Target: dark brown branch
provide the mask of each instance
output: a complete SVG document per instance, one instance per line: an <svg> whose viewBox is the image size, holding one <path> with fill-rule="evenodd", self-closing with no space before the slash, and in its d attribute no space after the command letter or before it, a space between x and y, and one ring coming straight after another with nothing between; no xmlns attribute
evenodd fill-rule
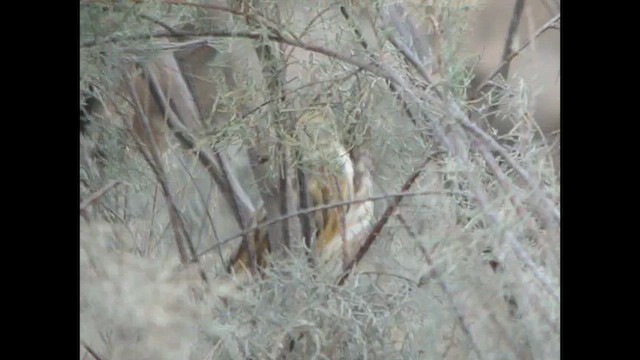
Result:
<svg viewBox="0 0 640 360"><path fill-rule="evenodd" d="M507 79L509 71L509 64L508 60L512 53L513 41L516 35L522 15L524 8L525 0L516 0L513 12L503 50L502 58L502 62L506 63L502 68L499 73L505 79Z"/></svg>
<svg viewBox="0 0 640 360"><path fill-rule="evenodd" d="M501 60L501 64L504 64L496 75L500 75L506 82L508 78L509 69L511 62L507 60L511 57L513 42L517 32L524 8L525 0L516 0L513 11L513 14L510 22L505 41ZM502 93L495 87L490 90L495 94L486 96L494 98L489 107L485 112L487 115L486 122L489 124L493 124L496 122L499 108L500 100Z"/></svg>
<svg viewBox="0 0 640 360"><path fill-rule="evenodd" d="M352 29L353 30L361 45L366 51L369 47L360 30L353 21L344 5L343 4L340 8L341 13Z"/></svg>
<svg viewBox="0 0 640 360"><path fill-rule="evenodd" d="M140 14L139 16L144 19L148 20L153 23L163 28L172 34L178 34L178 31L170 25L166 23L161 20L146 14Z"/></svg>
<svg viewBox="0 0 640 360"><path fill-rule="evenodd" d="M228 169L223 169L220 174L215 167L215 162L206 151L202 150L198 152L198 157L210 174L221 188L224 195L240 227L245 228L245 222L250 225L250 214L253 212L247 208L243 213L240 209L240 204L245 204L245 208L251 204L247 204L240 199L240 194L239 189L233 189L229 180ZM170 127L174 130L176 135L189 150L195 150L195 143L190 137L179 120L175 115L164 96L157 80L151 72L146 72L149 82L150 89L162 113L168 116ZM192 242L188 241L193 263L199 263L199 257ZM255 268L252 268L252 274L255 273ZM201 269L201 276L205 275ZM248 239L247 234L243 238ZM220 165L224 167L224 162ZM249 250L251 254L252 246Z"/></svg>
<svg viewBox="0 0 640 360"><path fill-rule="evenodd" d="M388 221L391 216L395 211L404 197L396 196L387 207L383 214L364 241L354 258L349 263L344 265L344 273L339 280L337 284L341 285L345 282L355 265L359 262L369 249L372 244L378 236ZM428 157L420 166L417 170L412 173L402 186L400 192L407 192L415 182L426 166L434 157Z"/></svg>

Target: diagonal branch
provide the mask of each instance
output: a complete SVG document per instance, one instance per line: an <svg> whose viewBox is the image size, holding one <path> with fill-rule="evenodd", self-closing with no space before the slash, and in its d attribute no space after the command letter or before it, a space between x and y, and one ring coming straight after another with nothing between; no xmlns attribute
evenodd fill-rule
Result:
<svg viewBox="0 0 640 360"><path fill-rule="evenodd" d="M548 30L555 27L557 22L560 20L560 13L552 18L546 23L539 28L532 37L528 39L525 43L516 50L510 53L488 77L482 81L480 83L474 90L472 94L471 98L477 98L480 93L497 75L501 73L502 69L506 66L517 56L531 44L531 42Z"/></svg>
<svg viewBox="0 0 640 360"><path fill-rule="evenodd" d="M86 214L88 208L103 196L110 190L118 185L123 183L120 181L111 181L105 185L100 189L94 193L89 196L88 198L81 202L80 206L80 210L81 214Z"/></svg>
<svg viewBox="0 0 640 360"><path fill-rule="evenodd" d="M96 360L103 360L104 358L104 357L99 355L94 349L83 341L81 341L82 346L83 346L90 355Z"/></svg>
<svg viewBox="0 0 640 360"><path fill-rule="evenodd" d="M383 228L396 210L403 198L403 197L397 195L387 207L385 211L366 238L355 256L349 263L344 265L344 273L339 280L337 284L341 285L345 282L354 266L359 262L369 249L372 244L378 236ZM429 156L419 167L418 169L413 172L405 182L401 188L401 192L407 192L415 182L426 166L435 156Z"/></svg>

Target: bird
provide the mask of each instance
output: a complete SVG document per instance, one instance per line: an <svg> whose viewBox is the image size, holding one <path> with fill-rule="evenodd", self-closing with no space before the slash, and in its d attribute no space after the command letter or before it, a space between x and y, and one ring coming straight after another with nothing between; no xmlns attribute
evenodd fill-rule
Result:
<svg viewBox="0 0 640 360"><path fill-rule="evenodd" d="M347 203L355 198L357 192L354 186L355 170L354 163L349 152L341 142L335 118L329 108L309 109L297 118L295 131L302 156L298 166L302 166L307 177L308 189L311 207L326 207L311 214L311 219L314 241L312 241L316 265L321 270L332 273L341 272L343 267L357 252L363 239L363 231L369 227L373 214L373 206L371 202L361 202L337 206L327 206L336 203ZM259 269L267 266L267 256L270 252L268 234L265 227L260 227L250 234L248 241L253 241L256 254L256 263ZM247 244L243 241L229 263L228 270L243 279L248 278L249 268L249 253ZM360 198L370 196L370 182L360 182L360 188L357 194ZM266 216L263 211L257 216L258 223L266 221Z"/></svg>

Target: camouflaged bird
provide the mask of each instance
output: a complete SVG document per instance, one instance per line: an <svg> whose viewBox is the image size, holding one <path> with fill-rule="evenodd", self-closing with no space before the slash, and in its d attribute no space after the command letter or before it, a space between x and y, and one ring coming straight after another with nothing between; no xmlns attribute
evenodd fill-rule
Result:
<svg viewBox="0 0 640 360"><path fill-rule="evenodd" d="M339 140L339 134L331 111L327 109L305 111L298 119L296 125L296 132L302 151L302 166L307 174L309 195L311 200L311 207L315 207L370 197L371 183L368 172L356 181L356 169L351 155ZM370 201L322 209L312 213L311 219L314 239L315 262L319 269L337 275L343 270L343 266L353 258L362 244L373 215L373 205ZM256 258L258 267L267 266L266 256L270 250L266 228L261 228L253 232L251 240L255 242ZM248 272L249 254L246 244L242 243L230 263L229 269L239 278L245 278ZM259 222L265 221L266 217L263 213ZM362 164L357 164L363 174Z"/></svg>

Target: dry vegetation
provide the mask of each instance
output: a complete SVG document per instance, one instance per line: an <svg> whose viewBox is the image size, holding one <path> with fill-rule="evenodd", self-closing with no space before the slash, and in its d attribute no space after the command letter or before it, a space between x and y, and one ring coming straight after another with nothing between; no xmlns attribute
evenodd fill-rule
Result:
<svg viewBox="0 0 640 360"><path fill-rule="evenodd" d="M488 81L472 81L479 54L464 52L469 22L483 4L472 0L342 1L100 1L82 0L81 6L81 109L81 198L81 358L114 359L551 359L559 358L560 296L559 181L545 138L531 112L531 90L525 82L504 81L514 52L537 40L532 36L507 45L504 66ZM277 219L305 208L296 192L304 175L297 153L320 154L322 149L296 141L295 120L304 109L321 106L335 116L335 132L352 153L357 175L372 182L373 219L362 237L372 241L353 269L344 261L338 273L310 265L304 245L304 216L290 216L285 223ZM277 246L261 275L239 285L225 268L251 226L270 221L261 228ZM155 80L176 116L153 107ZM196 109L190 122L179 100L185 90L193 94ZM533 34L559 30L559 14L538 29ZM494 120L511 124L507 132L496 132ZM191 78L188 88L178 89L180 77ZM521 15L515 10L512 21L517 26ZM145 81L129 84L143 73ZM215 180L214 171L227 175Z"/></svg>

